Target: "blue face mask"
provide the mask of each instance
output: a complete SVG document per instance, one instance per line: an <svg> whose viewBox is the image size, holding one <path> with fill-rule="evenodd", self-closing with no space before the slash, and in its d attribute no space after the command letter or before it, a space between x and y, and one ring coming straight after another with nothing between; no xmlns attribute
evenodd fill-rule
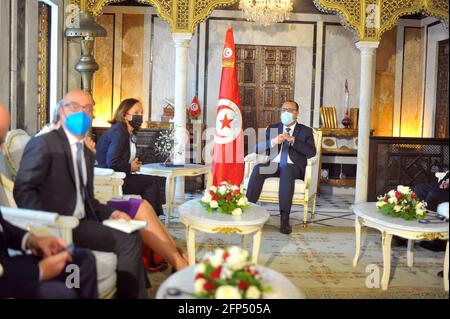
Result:
<svg viewBox="0 0 450 319"><path fill-rule="evenodd" d="M83 112L76 112L78 113L73 113L67 116L67 118L65 122L65 124L68 130L75 135L81 136L85 134L91 127L92 122L92 118L85 113Z"/></svg>
<svg viewBox="0 0 450 319"><path fill-rule="evenodd" d="M281 122L286 126L290 124L294 121L293 115L291 113L287 112L283 112L282 114L281 112Z"/></svg>

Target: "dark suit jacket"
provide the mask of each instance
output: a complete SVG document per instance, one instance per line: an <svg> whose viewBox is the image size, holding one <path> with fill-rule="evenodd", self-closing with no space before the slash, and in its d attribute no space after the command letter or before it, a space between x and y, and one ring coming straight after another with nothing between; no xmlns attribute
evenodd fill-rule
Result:
<svg viewBox="0 0 450 319"><path fill-rule="evenodd" d="M129 134L125 123L118 122L114 124L102 135L97 143L96 159L99 167L104 168L108 168L129 174L131 173L131 164L129 163L130 155L130 134Z"/></svg>
<svg viewBox="0 0 450 319"><path fill-rule="evenodd" d="M301 124L297 123L294 128L292 136L295 137L295 141L293 145L289 147L289 156L292 161L300 170L303 177L304 175L308 158L313 158L316 154L316 148L313 133L311 128ZM270 124L266 130L266 136L265 143L258 145L256 152L259 153L265 152L269 156L269 160L272 160L280 153L282 144L278 144L271 148L271 140L278 135L283 133L283 123Z"/></svg>
<svg viewBox="0 0 450 319"><path fill-rule="evenodd" d="M0 211L0 264L2 265L4 272L0 279L0 287L2 284L2 278L14 279L25 281L39 281L39 268L36 263L30 262L30 258L22 258L26 256L20 256L10 257L8 253L8 248L16 250L21 250L22 240L26 233L25 231L12 225L5 220L4 220Z"/></svg>
<svg viewBox="0 0 450 319"><path fill-rule="evenodd" d="M70 147L67 137L62 127L60 129L32 138L26 146L14 186L13 194L18 207L39 210L54 212L64 215L72 216L76 205L76 183ZM93 180L94 158L93 153L84 146L84 155L86 163L87 175L85 210L87 219L101 221L109 218L114 209L100 203L95 199L93 191Z"/></svg>

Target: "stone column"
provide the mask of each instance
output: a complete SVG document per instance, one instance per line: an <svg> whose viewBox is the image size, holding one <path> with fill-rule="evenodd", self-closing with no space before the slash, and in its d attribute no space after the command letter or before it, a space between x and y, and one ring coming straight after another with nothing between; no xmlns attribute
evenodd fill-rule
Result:
<svg viewBox="0 0 450 319"><path fill-rule="evenodd" d="M371 109L374 90L376 50L380 42L361 41L356 43L357 48L361 51L361 64L360 87L360 93L358 135L358 146L357 169L356 182L355 199L355 203L359 203L367 201L368 180L369 152L369 140L371 125Z"/></svg>
<svg viewBox="0 0 450 319"><path fill-rule="evenodd" d="M174 33L173 37L175 44L175 90L174 97L175 109L174 122L175 136L174 155L173 159L175 164L185 164L186 148L186 141L189 137L186 130L186 113L187 101L188 79L188 57L190 42L193 34L188 33ZM177 178L175 197L180 200L184 199L184 178Z"/></svg>

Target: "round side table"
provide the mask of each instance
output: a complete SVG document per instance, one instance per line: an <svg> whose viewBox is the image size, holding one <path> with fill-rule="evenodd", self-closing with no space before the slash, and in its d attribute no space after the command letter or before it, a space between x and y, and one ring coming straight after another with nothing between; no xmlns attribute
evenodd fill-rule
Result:
<svg viewBox="0 0 450 319"><path fill-rule="evenodd" d="M246 208L241 216L236 216L215 212L208 213L205 208L200 205L198 198L184 203L178 208L179 212L180 220L186 227L187 232L186 237L189 260L189 265L195 265L195 231L201 231L207 233L239 234L243 236L243 246L246 250L248 243L248 235L253 233L253 241L252 260L256 265L258 258L263 226L270 216L267 210L257 205L253 204L248 208Z"/></svg>
<svg viewBox="0 0 450 319"><path fill-rule="evenodd" d="M195 266L190 266L172 275L163 282L159 288L156 295L156 299L192 299L196 297L192 296L194 290ZM262 277L263 284L271 287L272 288L270 292L264 293L263 299L306 299L306 296L304 292L296 287L291 281L282 274L270 268L258 265L257 268ZM178 293L177 294L169 293L174 290Z"/></svg>

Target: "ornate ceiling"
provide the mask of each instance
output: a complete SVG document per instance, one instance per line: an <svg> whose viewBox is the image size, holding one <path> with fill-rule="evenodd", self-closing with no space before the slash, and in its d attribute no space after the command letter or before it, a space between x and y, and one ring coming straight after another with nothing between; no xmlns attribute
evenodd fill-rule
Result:
<svg viewBox="0 0 450 319"><path fill-rule="evenodd" d="M313 0L315 5L322 11L337 14L341 19L342 24L357 34L360 41L380 41L382 34L395 26L398 19L405 15L420 13L435 17L441 20L448 29L449 11L449 2L440 0L398 0L394 1L390 0Z"/></svg>
<svg viewBox="0 0 450 319"><path fill-rule="evenodd" d="M172 32L177 33L193 33L196 25L207 18L216 7L231 5L238 0L135 0L136 2L153 6L156 10L159 17L168 22L171 27ZM95 16L100 15L105 6L109 4L124 2L126 0L70 0L70 3L78 4L82 10L85 9Z"/></svg>

